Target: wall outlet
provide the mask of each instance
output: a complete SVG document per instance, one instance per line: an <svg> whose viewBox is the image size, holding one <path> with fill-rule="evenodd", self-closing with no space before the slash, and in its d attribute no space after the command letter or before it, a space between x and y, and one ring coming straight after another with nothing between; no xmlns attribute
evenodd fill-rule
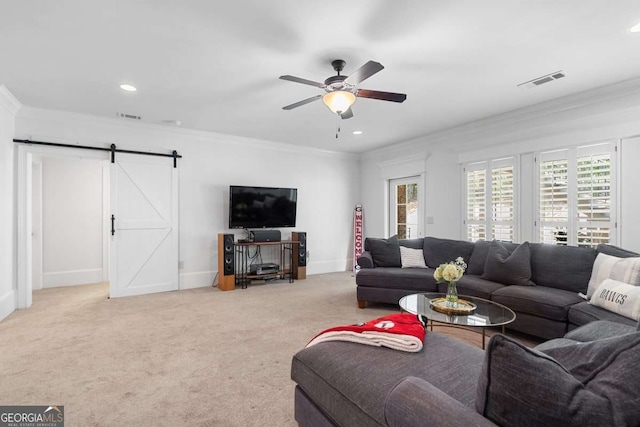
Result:
<svg viewBox="0 0 640 427"><path fill-rule="evenodd" d="M179 263L179 269L184 269L184 260L180 260Z"/></svg>

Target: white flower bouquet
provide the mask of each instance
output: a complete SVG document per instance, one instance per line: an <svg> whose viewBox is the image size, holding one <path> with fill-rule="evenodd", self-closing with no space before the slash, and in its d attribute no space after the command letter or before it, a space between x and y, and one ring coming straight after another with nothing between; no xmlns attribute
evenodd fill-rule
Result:
<svg viewBox="0 0 640 427"><path fill-rule="evenodd" d="M455 308L458 304L458 298L456 286L456 282L460 280L466 271L467 265L461 256L455 259L457 260L442 264L435 270L433 275L437 283L448 283L448 291L446 297L447 305Z"/></svg>

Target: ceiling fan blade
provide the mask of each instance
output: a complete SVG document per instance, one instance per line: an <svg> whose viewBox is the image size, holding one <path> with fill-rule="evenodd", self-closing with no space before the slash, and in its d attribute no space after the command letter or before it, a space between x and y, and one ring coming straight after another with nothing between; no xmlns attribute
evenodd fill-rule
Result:
<svg viewBox="0 0 640 427"><path fill-rule="evenodd" d="M289 75L284 75L279 77L280 79L298 83L304 84L321 88L325 88L325 84L323 83L313 81Z"/></svg>
<svg viewBox="0 0 640 427"><path fill-rule="evenodd" d="M377 91L364 89L358 89L355 96L360 97L380 100L396 102L400 103L405 101L407 96L406 94Z"/></svg>
<svg viewBox="0 0 640 427"><path fill-rule="evenodd" d="M312 102L322 98L323 95L317 95L313 97L311 97L306 99L283 107L284 110L290 110Z"/></svg>
<svg viewBox="0 0 640 427"><path fill-rule="evenodd" d="M353 112L351 108L348 109L348 110L341 114L341 119L345 120L353 117Z"/></svg>
<svg viewBox="0 0 640 427"><path fill-rule="evenodd" d="M361 67L350 75L344 82L351 85L356 85L380 71L385 67L383 65L377 62L373 61L369 61Z"/></svg>

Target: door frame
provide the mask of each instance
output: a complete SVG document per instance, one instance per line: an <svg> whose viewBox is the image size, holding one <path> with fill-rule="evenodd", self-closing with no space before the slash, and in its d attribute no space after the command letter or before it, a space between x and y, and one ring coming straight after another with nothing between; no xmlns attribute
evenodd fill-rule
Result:
<svg viewBox="0 0 640 427"><path fill-rule="evenodd" d="M418 199L417 236L411 238L418 238L424 236L425 228L424 214L425 210L424 196L425 192L425 173L410 176L394 178L389 178L387 181L387 218L388 216L387 224L388 236L395 234L394 229L395 224L393 223L397 216L396 207L396 200L394 200L394 192L392 192L392 186L404 183L417 183L418 187L417 197Z"/></svg>
<svg viewBox="0 0 640 427"><path fill-rule="evenodd" d="M25 145L19 144L17 148L17 192L16 196L17 204L17 309L27 308L32 305L33 280L32 273L33 250L32 243L32 217L33 213L32 198L33 189L32 176L32 168L34 157L56 157L86 159L90 159L103 161L103 229L102 259L103 281L107 281L109 272L109 245L108 228L106 218L109 218L109 205L110 197L108 189L108 182L109 166L109 152L93 151L62 147L54 147L38 145Z"/></svg>

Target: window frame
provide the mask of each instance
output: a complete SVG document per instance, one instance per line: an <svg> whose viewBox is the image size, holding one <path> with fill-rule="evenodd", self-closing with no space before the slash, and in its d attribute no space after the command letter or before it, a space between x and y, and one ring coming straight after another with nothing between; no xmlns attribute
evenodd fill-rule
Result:
<svg viewBox="0 0 640 427"><path fill-rule="evenodd" d="M618 187L618 141L608 141L585 145L579 145L566 148L536 152L534 156L534 195L535 199L534 206L534 230L533 241L540 243L544 241L541 237L542 228L551 222L541 220L541 197L540 170L542 162L553 160L567 160L567 220L552 222L552 224L566 224L567 234L566 246L579 246L578 232L581 227L578 215L578 159L585 156L592 155L609 154L610 158L609 167L609 221L602 221L598 223L609 223L609 244L615 245L618 241L618 206L619 202Z"/></svg>
<svg viewBox="0 0 640 427"><path fill-rule="evenodd" d="M494 226L511 226L512 241L518 241L520 234L519 209L519 184L520 180L519 173L519 156L510 156L508 157L467 163L462 165L463 207L463 235L465 240L470 240L469 231L469 227L473 225L484 227L485 233L484 240L493 240L495 237ZM494 195L492 190L494 170L511 166L513 179L512 186L512 219L508 220L494 220ZM485 206L485 220L470 219L468 215L469 204L468 185L468 172L475 172L483 169L485 173L484 206Z"/></svg>

